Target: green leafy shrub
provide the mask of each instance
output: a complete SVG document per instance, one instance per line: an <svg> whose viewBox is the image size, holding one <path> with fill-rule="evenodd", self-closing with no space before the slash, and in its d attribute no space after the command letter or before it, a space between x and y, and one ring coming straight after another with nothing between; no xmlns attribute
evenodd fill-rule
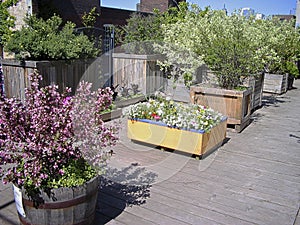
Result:
<svg viewBox="0 0 300 225"><path fill-rule="evenodd" d="M15 17L14 17L9 13L8 8L16 4L19 0L8 0L4 1L0 1L0 46L3 46L7 39L11 33L11 28L14 27Z"/></svg>
<svg viewBox="0 0 300 225"><path fill-rule="evenodd" d="M97 8L95 7L93 7L90 12L86 13L86 11L82 17L82 24L86 27L94 27L95 23L96 23L97 17L101 16L100 15L97 11Z"/></svg>
<svg viewBox="0 0 300 225"><path fill-rule="evenodd" d="M251 33L250 28L252 21L244 18L236 14L228 16L221 10L217 11L209 10L209 8L202 10L194 5L192 9L188 11L184 19L172 24L163 24L163 29L164 37L163 46L159 48L165 52L167 56L167 61L173 64L172 60L179 62L186 67L185 71L189 70L190 74L195 73L197 68L204 62L216 76L219 86L224 88L233 89L242 84L243 78L249 75L256 74L263 70L263 65L257 54L258 44L254 37ZM187 52L193 53L192 58L188 57L175 57L177 49L186 49ZM185 80L191 76L183 76ZM194 60L196 62L191 64ZM171 49L169 46L173 46Z"/></svg>
<svg viewBox="0 0 300 225"><path fill-rule="evenodd" d="M175 23L180 20L184 17L188 8L188 3L182 2L179 4L180 10L176 7L171 7L168 11L164 12L154 9L153 14L149 14L133 13L127 21L126 25L117 29L117 35L119 38L118 43L125 44L125 49L131 53L140 54L151 54L155 52L152 44L163 41L164 34L160 24L166 24Z"/></svg>
<svg viewBox="0 0 300 225"><path fill-rule="evenodd" d="M76 35L74 32L75 24L68 22L62 27L62 19L57 16L53 16L46 21L41 18L38 18L34 16L30 16L25 19L26 25L20 30L13 33L6 46L7 50L16 54L16 58L25 58L21 56L26 52L29 59L36 60L57 60L61 59L66 60L70 59L87 58L95 57L100 51L94 47L94 43L90 41L88 37L82 34Z"/></svg>
<svg viewBox="0 0 300 225"><path fill-rule="evenodd" d="M295 64L296 58L300 52L300 39L299 32L294 28L295 21L282 21L277 18L268 18L270 19L260 21L256 29L257 36L262 37L259 39L260 45L260 50L262 53L262 58L264 62L264 71L269 73L276 74L280 74L289 73L291 69L294 70L292 64Z"/></svg>

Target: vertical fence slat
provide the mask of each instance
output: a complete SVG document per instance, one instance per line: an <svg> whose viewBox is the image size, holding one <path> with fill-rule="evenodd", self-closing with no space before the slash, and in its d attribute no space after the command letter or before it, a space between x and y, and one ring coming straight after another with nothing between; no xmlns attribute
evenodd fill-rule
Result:
<svg viewBox="0 0 300 225"><path fill-rule="evenodd" d="M74 93L81 79L87 75L86 71L90 69L91 64L96 60L94 58L89 60L76 60L69 62L61 60L59 61L25 61L25 63L21 63L20 61L12 60L2 60L3 67L4 83L7 97L15 97L20 99L23 101L25 97L25 93L24 89L30 87L29 76L36 68L43 77L41 84L43 86L54 84L58 85L61 92L67 87L71 87L73 93ZM95 77L94 71L92 71L92 77ZM102 66L101 64L96 66Z"/></svg>
<svg viewBox="0 0 300 225"><path fill-rule="evenodd" d="M160 70L158 66L156 65L158 60L160 56L156 55L140 55L120 53L114 53L113 56L114 86L118 85L124 86L131 89L131 84L137 84L140 92L146 95L151 94L155 91L161 89L164 84L163 74Z"/></svg>

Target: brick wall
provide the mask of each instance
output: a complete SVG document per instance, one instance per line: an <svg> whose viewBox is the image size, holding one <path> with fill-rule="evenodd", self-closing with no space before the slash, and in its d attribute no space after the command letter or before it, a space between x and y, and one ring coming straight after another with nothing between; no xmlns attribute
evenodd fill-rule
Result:
<svg viewBox="0 0 300 225"><path fill-rule="evenodd" d="M85 12L87 13L94 7L96 7L99 14L100 10L100 1L98 0L46 0L39 0L38 7L41 12L42 8L46 14L47 12L47 7L45 10L45 6L49 7L60 15L64 21L70 21L74 22L78 26L82 26L82 22L81 19Z"/></svg>
<svg viewBox="0 0 300 225"><path fill-rule="evenodd" d="M179 2L186 1L184 0L140 0L140 4L139 7L141 12L149 12L149 13L153 12L153 9L158 9L163 12L167 10L170 7L176 6Z"/></svg>
<svg viewBox="0 0 300 225"><path fill-rule="evenodd" d="M113 8L103 7L101 7L101 12L99 18L97 18L96 26L99 27L103 27L104 24L124 25L126 24L126 20L131 16L129 15L135 12L135 11L126 10Z"/></svg>

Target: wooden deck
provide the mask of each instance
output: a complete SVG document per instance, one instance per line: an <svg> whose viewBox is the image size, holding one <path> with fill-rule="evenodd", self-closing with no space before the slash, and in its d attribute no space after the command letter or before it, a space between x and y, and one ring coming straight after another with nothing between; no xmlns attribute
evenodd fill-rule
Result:
<svg viewBox="0 0 300 225"><path fill-rule="evenodd" d="M179 154L175 152L162 151L153 147L129 141L126 136L125 120L121 136L121 141L115 149L115 153L108 164L109 168L103 178L98 198L97 211L95 225L107 224L114 225L124 224L133 225L162 224L170 225L185 224L207 225L214 224L235 225L239 224L280 225L300 225L299 205L300 199L300 80L296 80L295 85L298 89L292 90L281 96L264 98L263 107L255 112L252 118L252 123L241 133L228 132L228 140L222 147L202 160L197 160L188 155ZM10 187L0 185L0 225L6 225L19 224Z"/></svg>
<svg viewBox="0 0 300 225"><path fill-rule="evenodd" d="M264 98L264 107L256 111L252 117L252 123L240 134L229 132L227 142L215 152L204 159L199 161L189 156L171 152L162 151L152 146L143 145L129 141L125 136L126 128L123 129L121 141L115 150L115 154L109 163L110 168L106 174L100 191L95 224L128 224L132 225L149 224L244 224L268 224L273 225L300 224L299 206L300 202L300 120L299 116L300 102L300 80L297 80L295 84L299 89L295 89L282 96L270 96Z"/></svg>

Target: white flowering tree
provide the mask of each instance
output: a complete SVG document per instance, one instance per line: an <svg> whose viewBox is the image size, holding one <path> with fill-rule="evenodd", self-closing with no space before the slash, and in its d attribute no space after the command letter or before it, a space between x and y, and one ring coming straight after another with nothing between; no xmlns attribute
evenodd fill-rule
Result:
<svg viewBox="0 0 300 225"><path fill-rule="evenodd" d="M155 42L155 50L164 55L166 57L160 63L161 68L167 73L167 76L175 81L179 80L183 80L188 87L191 83L198 68L205 63L216 76L219 85L224 88L233 89L243 84L243 79L249 76L260 74L263 72L281 71L289 73L298 73L295 63L296 58L300 53L299 33L294 27L294 21L284 22L271 18L264 20L255 20L254 17L247 18L242 16L238 13L234 13L228 17L223 10L200 9L197 5L182 3L176 8L172 8L171 13L167 12L162 14L157 13L154 21L155 29L148 29L148 33L143 30L139 34L147 34L147 41L149 38ZM127 32L142 41L145 40L133 32Z"/></svg>
<svg viewBox="0 0 300 225"><path fill-rule="evenodd" d="M260 45L262 49L266 49L262 57L264 61L265 65L265 70L266 72L283 74L288 73L298 77L299 73L295 63L300 53L300 37L299 30L295 28L294 23L295 25L295 20L287 21L282 21L277 18L269 18L271 19L261 21L257 27L257 32L260 32Z"/></svg>
<svg viewBox="0 0 300 225"><path fill-rule="evenodd" d="M179 79L183 79L186 86L190 85L195 77L196 70L204 63L202 55L197 52L197 48L196 46L199 41L198 38L197 23L199 18L204 16L208 12L208 8L202 10L196 5L181 4L177 10L181 12L177 18L176 22L162 24L161 27L163 35L162 43L156 44L155 47L156 50L165 56L164 60L159 62L160 66L167 74L168 78L172 78L175 83Z"/></svg>

